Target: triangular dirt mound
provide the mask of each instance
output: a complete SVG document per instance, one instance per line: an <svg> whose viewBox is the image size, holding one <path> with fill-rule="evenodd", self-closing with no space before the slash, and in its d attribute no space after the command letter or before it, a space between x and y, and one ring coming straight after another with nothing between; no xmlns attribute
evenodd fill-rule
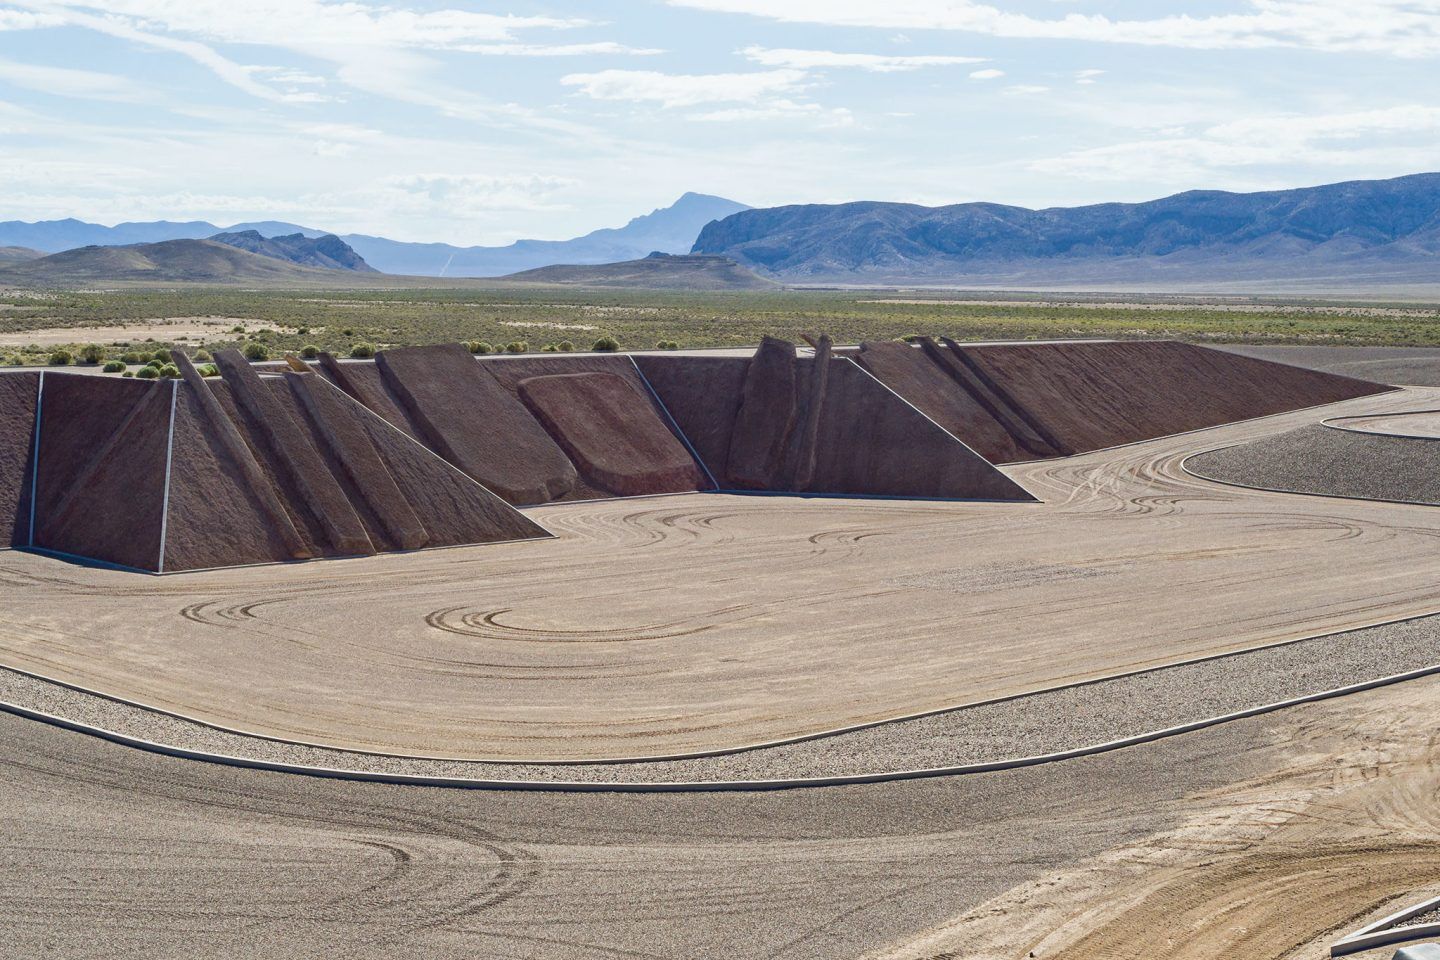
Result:
<svg viewBox="0 0 1440 960"><path fill-rule="evenodd" d="M1099 341L1056 343L967 345L922 339L918 348L900 343L864 343L855 359L871 373L992 462L1005 463L1069 455L1372 394L1390 389L1383 385L1246 357L1173 341Z"/></svg>
<svg viewBox="0 0 1440 960"><path fill-rule="evenodd" d="M283 560L298 555L291 537L298 537L301 555L340 556L361 552L495 542L548 536L541 527L315 374L297 373L262 378L228 368L230 382L187 381L176 404L175 438L164 570L171 571ZM255 400L244 408L236 394L255 390ZM224 440L227 421L241 444ZM276 504L287 522L275 522ZM212 394L213 409L200 390ZM225 422L215 423L216 410Z"/></svg>
<svg viewBox="0 0 1440 960"><path fill-rule="evenodd" d="M659 398L724 488L842 495L961 499L1029 500L1033 498L994 467L849 359L828 357L828 343L823 340L815 358L797 358L791 344L769 338L753 359L641 356L635 360Z"/></svg>

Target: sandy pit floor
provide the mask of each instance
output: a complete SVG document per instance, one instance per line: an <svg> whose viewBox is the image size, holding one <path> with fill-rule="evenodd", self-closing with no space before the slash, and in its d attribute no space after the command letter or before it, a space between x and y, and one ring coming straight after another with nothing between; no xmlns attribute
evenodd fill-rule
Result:
<svg viewBox="0 0 1440 960"><path fill-rule="evenodd" d="M1440 405L1440 391L1416 389L1060 460L1005 468L1043 504L939 503L703 495L552 505L530 511L558 540L155 577L87 567L22 552L0 553L0 663L241 731L339 747L439 758L579 759L669 754L742 746L1440 610L1440 512L1431 507L1324 499L1227 487L1186 475L1178 464L1189 453L1277 433L1324 418Z"/></svg>

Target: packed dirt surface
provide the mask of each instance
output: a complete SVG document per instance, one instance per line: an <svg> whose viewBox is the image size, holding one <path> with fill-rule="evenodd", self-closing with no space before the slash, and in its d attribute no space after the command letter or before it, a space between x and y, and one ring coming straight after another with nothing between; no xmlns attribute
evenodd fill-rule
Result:
<svg viewBox="0 0 1440 960"><path fill-rule="evenodd" d="M1223 486L1186 475L1178 464L1189 453L1277 433L1326 417L1440 406L1440 390L1408 390L1073 458L1008 467L1004 471L1044 503L883 502L693 494L661 499L549 505L528 511L556 540L148 578L17 552L0 554L7 601L0 611L0 662L47 677L154 705L218 725L276 737L419 756L515 759L574 759L666 754L741 746L972 702L1174 661L1437 611L1440 601L1434 576L1440 513L1428 507L1312 498Z"/></svg>
<svg viewBox="0 0 1440 960"><path fill-rule="evenodd" d="M881 785L738 795L555 795L387 786L266 773L165 758L0 713L0 906L8 950L25 957L259 958L341 956L363 960L404 956L609 960L614 957L821 960L856 958L1194 958L1315 960L1332 939L1440 877L1440 824L1433 800L1440 787L1433 710L1440 680L1429 678L1080 760L1009 772Z"/></svg>
<svg viewBox="0 0 1440 960"><path fill-rule="evenodd" d="M872 953L866 960L932 960L940 957L997 960L1030 956L1071 960L1154 957L1178 960L1299 960L1328 955L1328 945L1374 916L1378 905L1419 900L1414 891L1432 887L1440 873L1440 759L1429 700L1438 683L1428 680L1289 715L1296 740L1270 771L1186 798L1178 825L1050 873L966 913L901 947ZM1082 831L1088 825L1082 813L1074 825Z"/></svg>

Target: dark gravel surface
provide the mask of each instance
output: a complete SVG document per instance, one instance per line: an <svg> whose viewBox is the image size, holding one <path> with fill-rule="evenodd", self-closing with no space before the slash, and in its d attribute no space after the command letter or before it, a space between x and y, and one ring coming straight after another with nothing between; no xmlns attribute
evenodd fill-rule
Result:
<svg viewBox="0 0 1440 960"><path fill-rule="evenodd" d="M1281 491L1367 499L1396 500L1415 503L1440 504L1440 441L1366 434L1314 425L1243 444L1190 457L1185 463L1186 470L1203 478Z"/></svg>
<svg viewBox="0 0 1440 960"><path fill-rule="evenodd" d="M1440 347L1353 347L1331 346L1241 345L1215 345L1219 349L1243 355L1384 383L1400 385L1440 386Z"/></svg>
<svg viewBox="0 0 1440 960"><path fill-rule="evenodd" d="M992 703L791 744L699 759L580 765L545 765L394 758L289 744L229 733L0 669L0 700L163 744L277 762L418 775L510 780L634 782L724 781L838 776L951 766L1051 753L1097 744L1440 663L1440 615L1354 631Z"/></svg>

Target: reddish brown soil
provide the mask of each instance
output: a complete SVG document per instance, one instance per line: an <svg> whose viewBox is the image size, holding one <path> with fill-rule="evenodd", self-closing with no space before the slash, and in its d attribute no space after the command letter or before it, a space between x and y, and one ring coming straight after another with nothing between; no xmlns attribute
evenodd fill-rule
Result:
<svg viewBox="0 0 1440 960"><path fill-rule="evenodd" d="M235 404L232 419L245 433L258 460L267 465L275 490L291 515L304 514L316 540L316 553L327 555L371 554L375 551L352 505L310 436L300 428L306 414L282 378L262 379L237 350L222 350L214 357Z"/></svg>
<svg viewBox="0 0 1440 960"><path fill-rule="evenodd" d="M727 474L732 485L741 489L776 490L788 487L781 478L785 455L797 417L796 352L793 343L766 336L749 363L741 394L741 401L731 436L727 465Z"/></svg>
<svg viewBox="0 0 1440 960"><path fill-rule="evenodd" d="M425 527L390 475L357 417L370 415L333 385L316 374L291 372L285 375L285 382L306 413L304 421L314 441L365 527L369 540L380 550L408 550L423 547L430 539Z"/></svg>
<svg viewBox="0 0 1440 960"><path fill-rule="evenodd" d="M703 462L717 479L729 476L728 453L749 364L748 359L735 357L635 356L635 361L647 381Z"/></svg>
<svg viewBox="0 0 1440 960"><path fill-rule="evenodd" d="M972 370L1046 431L1068 453L1077 453L1382 392L1385 386L1170 341L970 345L958 351Z"/></svg>
<svg viewBox="0 0 1440 960"><path fill-rule="evenodd" d="M659 419L666 429L683 448L686 439L671 424L664 411L628 356L608 355L498 357L482 359L478 364L519 399L521 381L537 377L582 373L599 373L620 378L642 397L650 413L638 408L635 415L647 423L651 417ZM617 492L589 476L583 465L575 462L580 473L577 485L562 500L581 500L613 497ZM703 469L687 453L698 478L695 486L688 486L686 490L706 490L714 488L703 475ZM614 442L624 444L629 442L618 432L613 438ZM557 435L556 440L574 461L574 456ZM554 435L550 425L542 423Z"/></svg>
<svg viewBox="0 0 1440 960"><path fill-rule="evenodd" d="M420 444L357 405L354 409L355 422L368 436L385 467L425 527L428 535L428 546L449 546L548 537L548 533L534 521Z"/></svg>
<svg viewBox="0 0 1440 960"><path fill-rule="evenodd" d="M165 570L180 571L241 564L283 561L291 558L290 545L272 520L258 490L249 482L206 415L195 388L188 383L182 386L177 399L166 540Z"/></svg>
<svg viewBox="0 0 1440 960"><path fill-rule="evenodd" d="M829 359L823 389L818 389L814 359L791 360L792 353L779 341L760 362L760 372L751 373L751 361L738 358L636 357L645 377L715 475L727 489L740 489L730 452L740 449L749 460L751 489L835 494L1019 500L1032 499L1022 489L848 359ZM794 403L784 446L773 455L768 447L775 434L774 424L755 411L756 434L743 438L740 411L747 388L751 397L790 395ZM810 413L818 403L813 429Z"/></svg>
<svg viewBox="0 0 1440 960"><path fill-rule="evenodd" d="M30 486L33 469L34 422L40 374L33 372L0 374L0 547L27 545L29 536Z"/></svg>
<svg viewBox="0 0 1440 960"><path fill-rule="evenodd" d="M373 545L384 550L494 542L547 536L544 530L502 500L315 374L288 374L283 378L264 378L263 385L295 430L288 441L312 444ZM212 428L193 389L187 383L178 398L165 569L172 571L287 560L293 553L270 519L260 484L249 483L235 457ZM257 461L265 483L279 485L279 499L303 540L319 555L338 555L340 550L326 545L321 525L278 475L278 468L261 454ZM200 386L214 396L226 416L242 417L228 384L211 379ZM242 430L245 449L253 454L251 430Z"/></svg>
<svg viewBox="0 0 1440 960"><path fill-rule="evenodd" d="M707 486L691 455L658 415L651 400L623 378L611 373L589 372L534 377L519 381L519 393L523 402L561 446L589 482L623 497L699 490Z"/></svg>
<svg viewBox="0 0 1440 960"><path fill-rule="evenodd" d="M867 370L945 429L992 462L1008 462L1034 457L984 403L984 394L978 395L956 379L954 370L945 364L944 348L937 347L933 355L901 342L862 343L855 359Z"/></svg>
<svg viewBox="0 0 1440 960"><path fill-rule="evenodd" d="M159 561L172 381L151 382L48 373L45 380L37 476L35 546L146 570L155 570Z"/></svg>
<svg viewBox="0 0 1440 960"><path fill-rule="evenodd" d="M1033 500L1026 491L849 360L831 360L816 445L817 461L809 492L959 499Z"/></svg>
<svg viewBox="0 0 1440 960"><path fill-rule="evenodd" d="M560 498L573 488L578 478L574 466L526 408L481 367L462 345L453 344L382 351L376 361L385 383L414 421L420 424L427 444L451 463L513 504L537 504Z"/></svg>
<svg viewBox="0 0 1440 960"><path fill-rule="evenodd" d="M388 390L376 364L371 362L344 363L326 352L319 355L319 368L330 381L395 427L414 439L424 441L420 425L414 422L393 395Z"/></svg>

